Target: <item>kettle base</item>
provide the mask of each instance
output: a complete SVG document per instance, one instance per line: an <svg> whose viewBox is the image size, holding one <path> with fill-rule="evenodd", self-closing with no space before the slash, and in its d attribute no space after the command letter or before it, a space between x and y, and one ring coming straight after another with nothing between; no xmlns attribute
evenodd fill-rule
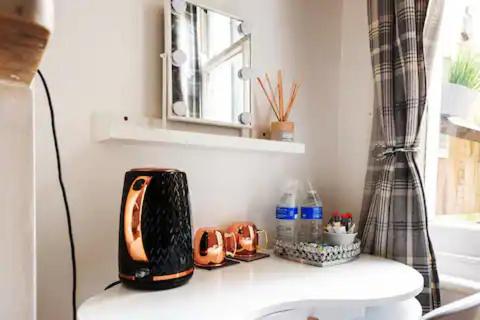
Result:
<svg viewBox="0 0 480 320"><path fill-rule="evenodd" d="M192 273L188 275L180 278L158 281L154 281L146 279L142 280L136 279L138 280L134 280L126 279L120 276L120 281L126 286L133 289L140 290L166 290L178 287L183 285L187 283L192 276L194 274Z"/></svg>

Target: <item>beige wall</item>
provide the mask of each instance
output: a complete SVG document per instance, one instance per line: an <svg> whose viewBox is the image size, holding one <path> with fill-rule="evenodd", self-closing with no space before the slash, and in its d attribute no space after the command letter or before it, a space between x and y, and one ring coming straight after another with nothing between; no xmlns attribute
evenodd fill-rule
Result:
<svg viewBox="0 0 480 320"><path fill-rule="evenodd" d="M291 155L239 152L166 145L128 145L98 144L90 137L90 118L93 112L126 113L130 115L158 115L160 108L161 95L160 66L162 15L162 0L56 0L56 30L45 60L41 67L50 84L57 112L58 130L64 164L66 188L70 199L78 258L79 302L102 290L104 286L117 278L117 227L123 175L128 168L149 165L180 168L188 173L194 226L226 224L237 219L251 219L272 232L274 225L274 206L279 197L281 184L288 177L313 180L324 200L328 212L336 207L337 155L337 117L340 58L342 2L335 0L222 0L200 2L246 18L254 26L253 61L259 70L272 72L281 67L289 77L299 78L303 84L294 117L298 127L298 140L306 142L306 155ZM38 263L38 319L68 319L70 312L70 263L63 205L56 178L54 153L48 119L48 109L41 88L37 86L36 138ZM265 110L264 98L256 88L255 97L257 110ZM263 111L259 119L266 119Z"/></svg>
<svg viewBox="0 0 480 320"><path fill-rule="evenodd" d="M342 12L341 54L340 73L337 136L338 176L335 202L340 210L351 211L358 220L362 200L364 185L364 180L367 167L373 108L373 81L370 57L368 32L367 6L366 1L350 0L344 0Z"/></svg>
<svg viewBox="0 0 480 320"><path fill-rule="evenodd" d="M34 318L35 298L34 234L33 187L34 183L33 174L33 110L32 95L30 89L10 86L0 84L0 151L0 175L3 181L3 187L0 196L0 242L2 246L2 252L0 256L0 319L30 320Z"/></svg>

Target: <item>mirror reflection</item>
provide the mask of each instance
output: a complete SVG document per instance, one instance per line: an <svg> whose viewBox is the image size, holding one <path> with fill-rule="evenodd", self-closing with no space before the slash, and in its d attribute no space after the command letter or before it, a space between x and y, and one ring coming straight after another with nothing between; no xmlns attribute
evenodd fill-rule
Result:
<svg viewBox="0 0 480 320"><path fill-rule="evenodd" d="M240 124L239 115L245 112L250 112L250 82L247 75L250 65L250 36L242 33L242 21L211 10L187 2L186 9L180 13L173 10L171 15L172 55L172 105L180 101L184 101L185 107L179 109L173 108L174 115L197 119L234 124Z"/></svg>

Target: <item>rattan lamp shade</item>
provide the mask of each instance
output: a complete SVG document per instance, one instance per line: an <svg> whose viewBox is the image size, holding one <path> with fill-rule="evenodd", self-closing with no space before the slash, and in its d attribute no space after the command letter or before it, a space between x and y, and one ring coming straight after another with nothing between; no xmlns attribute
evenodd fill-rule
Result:
<svg viewBox="0 0 480 320"><path fill-rule="evenodd" d="M30 85L33 78L39 65L52 31L53 23L53 3L49 0L2 0L0 3L0 81L3 82L17 83L23 85Z"/></svg>

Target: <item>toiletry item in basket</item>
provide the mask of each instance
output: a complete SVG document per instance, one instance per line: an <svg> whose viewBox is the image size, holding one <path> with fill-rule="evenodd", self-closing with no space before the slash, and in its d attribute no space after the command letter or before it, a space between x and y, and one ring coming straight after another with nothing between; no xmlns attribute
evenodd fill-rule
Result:
<svg viewBox="0 0 480 320"><path fill-rule="evenodd" d="M352 221L352 214L348 213L340 214L338 211L334 212L327 225L324 232L323 237L324 243L335 246L343 246L352 244L355 240L357 233L355 233L355 225Z"/></svg>
<svg viewBox="0 0 480 320"><path fill-rule="evenodd" d="M348 212L341 215L338 211L335 211L330 219L328 223L325 227L325 232L331 233L346 234L351 234L355 233L355 229L356 225L353 223L352 214Z"/></svg>
<svg viewBox="0 0 480 320"><path fill-rule="evenodd" d="M297 231L298 229L297 237L297 241L301 242L316 243L320 243L322 235L322 229L323 207L322 202L316 191L313 188L312 184L309 181L308 186L308 190L305 198L301 206L300 213L300 218L297 222Z"/></svg>
<svg viewBox="0 0 480 320"><path fill-rule="evenodd" d="M296 201L297 192L298 186L298 181L294 180L289 182L277 206L276 211L276 234L277 240L281 240L289 242L295 242L295 224L298 212Z"/></svg>

